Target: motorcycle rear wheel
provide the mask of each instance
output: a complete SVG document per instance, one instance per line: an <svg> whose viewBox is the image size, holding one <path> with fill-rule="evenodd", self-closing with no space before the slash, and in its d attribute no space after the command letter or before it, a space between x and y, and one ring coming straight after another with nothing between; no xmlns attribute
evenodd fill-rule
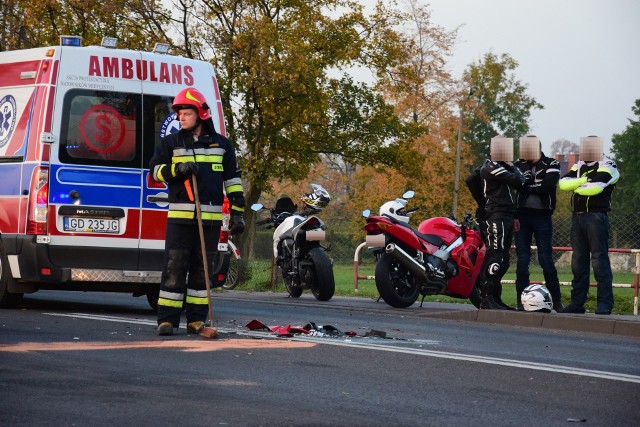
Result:
<svg viewBox="0 0 640 427"><path fill-rule="evenodd" d="M323 249L319 247L317 247L310 250L308 255L313 263L313 268L310 272L313 276L311 286L312 293L317 300L322 301L328 301L333 297L335 290L335 283L331 260Z"/></svg>
<svg viewBox="0 0 640 427"><path fill-rule="evenodd" d="M396 259L390 254L385 253L381 256L376 265L375 274L375 278L376 286L380 295L385 302L391 306L397 308L405 308L414 304L419 295L419 288L410 272Z"/></svg>

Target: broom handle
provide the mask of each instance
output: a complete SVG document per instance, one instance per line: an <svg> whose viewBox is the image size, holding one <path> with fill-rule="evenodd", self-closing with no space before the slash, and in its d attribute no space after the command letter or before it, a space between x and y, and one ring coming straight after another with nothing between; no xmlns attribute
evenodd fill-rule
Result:
<svg viewBox="0 0 640 427"><path fill-rule="evenodd" d="M210 325L212 328L214 324L211 295L211 287L209 281L209 270L206 255L206 248L203 229L201 211L201 207L198 190L196 174L192 174L192 178L195 202L196 206L196 213L200 240L206 287L208 304Z"/></svg>

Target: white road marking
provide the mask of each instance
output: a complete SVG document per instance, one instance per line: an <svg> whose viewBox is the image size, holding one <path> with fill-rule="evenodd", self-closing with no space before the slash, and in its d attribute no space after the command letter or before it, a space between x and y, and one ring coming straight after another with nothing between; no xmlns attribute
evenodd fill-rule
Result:
<svg viewBox="0 0 640 427"><path fill-rule="evenodd" d="M375 343L347 340L349 341L339 341L334 338L326 338L299 336L285 338L289 340L353 348L400 353L456 360L527 369L552 372L633 383L640 383L640 376L634 375L564 366L533 362L465 354L430 350L419 348L405 348ZM67 317L114 322L129 323L156 326L157 321L112 316L77 313L62 314L58 313L42 313L46 315ZM235 333L239 335L266 338L279 339L269 332L259 331L240 331L233 329L217 328L221 333Z"/></svg>

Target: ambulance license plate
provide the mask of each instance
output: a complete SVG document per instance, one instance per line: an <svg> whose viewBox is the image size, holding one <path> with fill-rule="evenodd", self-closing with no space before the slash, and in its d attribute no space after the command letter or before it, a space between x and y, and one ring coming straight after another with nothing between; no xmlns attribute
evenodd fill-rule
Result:
<svg viewBox="0 0 640 427"><path fill-rule="evenodd" d="M95 233L119 234L119 220L117 219L80 218L74 217L63 217L64 231L72 232Z"/></svg>

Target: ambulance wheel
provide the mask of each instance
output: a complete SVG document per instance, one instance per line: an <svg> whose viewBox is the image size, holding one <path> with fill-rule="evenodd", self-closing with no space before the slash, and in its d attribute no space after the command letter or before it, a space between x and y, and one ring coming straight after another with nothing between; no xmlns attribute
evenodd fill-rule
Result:
<svg viewBox="0 0 640 427"><path fill-rule="evenodd" d="M148 291L146 295L147 299L148 302L151 308L155 311L157 310L159 294L159 286L158 288Z"/></svg>
<svg viewBox="0 0 640 427"><path fill-rule="evenodd" d="M23 294L21 293L9 293L8 289L10 280L13 280L10 270L7 255L2 241L0 239L0 308L13 308L22 300Z"/></svg>

